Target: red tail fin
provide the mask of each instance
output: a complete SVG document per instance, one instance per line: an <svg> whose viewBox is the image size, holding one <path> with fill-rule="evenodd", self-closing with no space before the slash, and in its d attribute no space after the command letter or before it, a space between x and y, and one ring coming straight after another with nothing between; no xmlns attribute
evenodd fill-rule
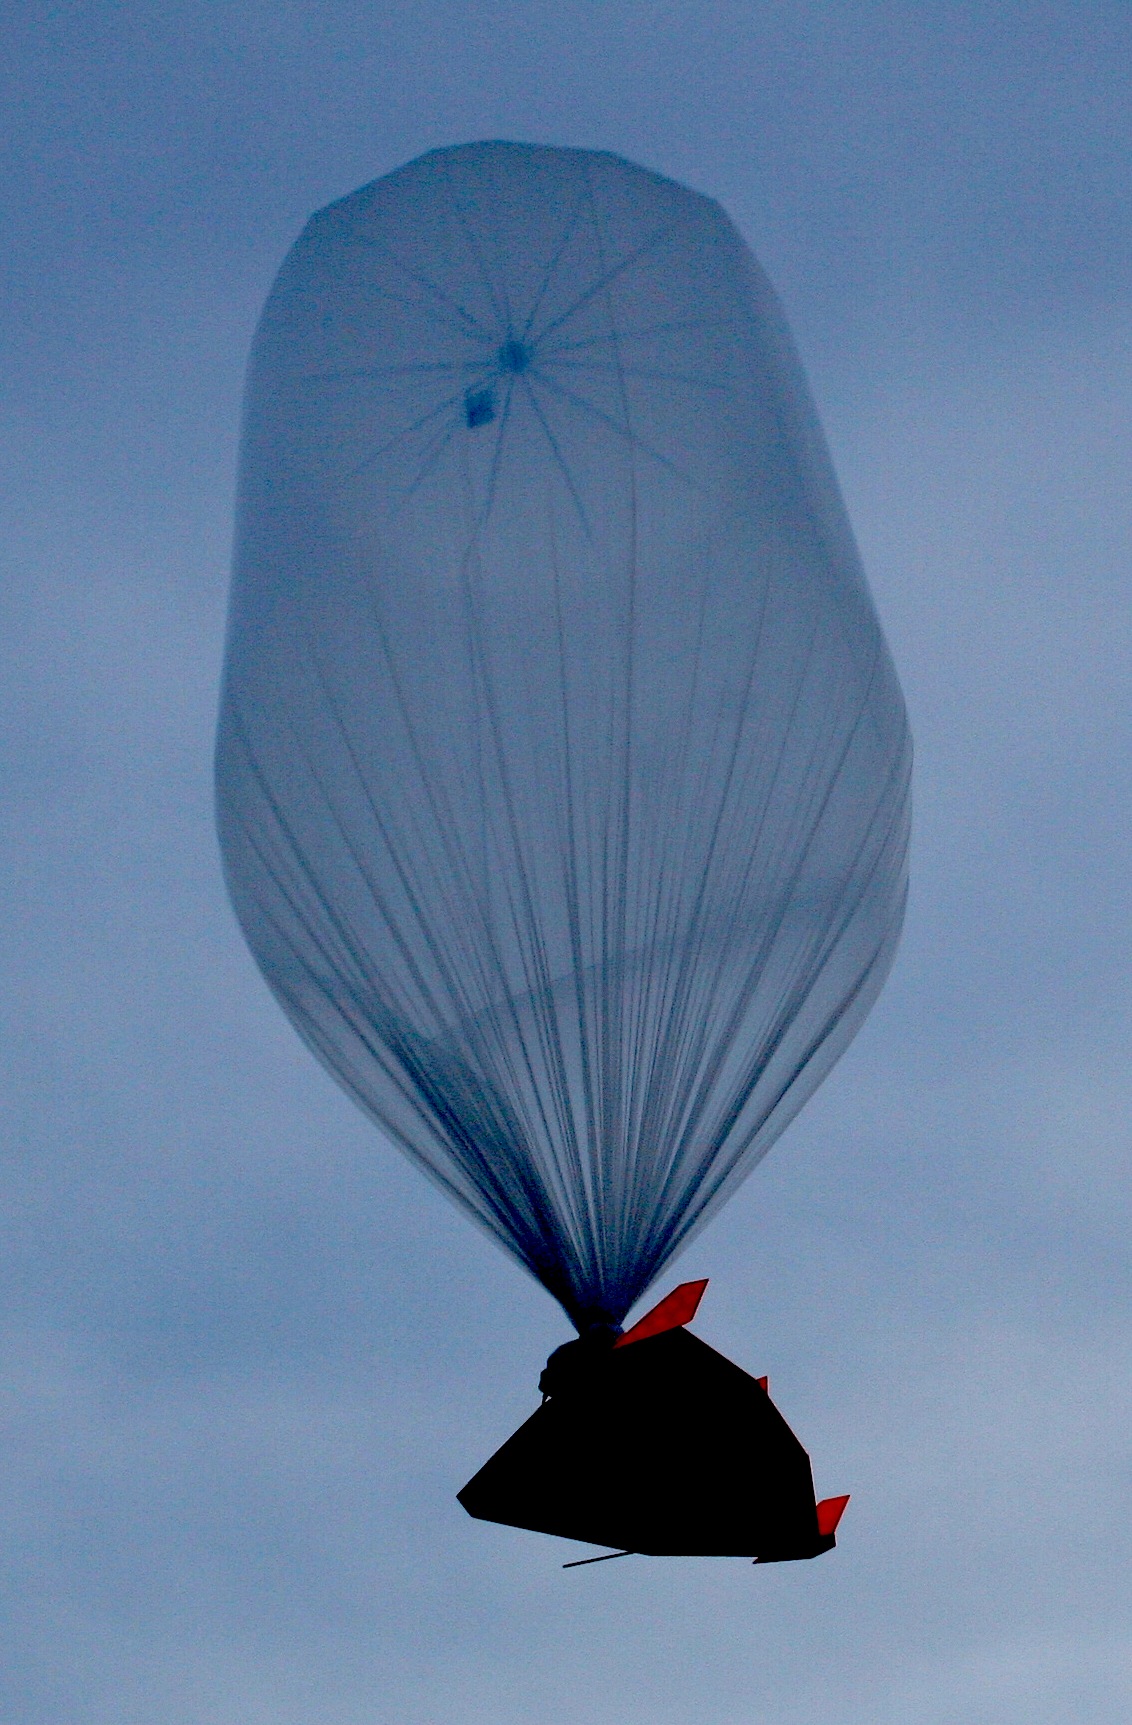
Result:
<svg viewBox="0 0 1132 1725"><path fill-rule="evenodd" d="M680 1285L616 1341L614 1347L619 1348L660 1334L688 1323L694 1316L709 1281L705 1279Z"/></svg>
<svg viewBox="0 0 1132 1725"><path fill-rule="evenodd" d="M851 1496L847 1495L826 1499L816 1505L819 1533L824 1537L834 1534Z"/></svg>

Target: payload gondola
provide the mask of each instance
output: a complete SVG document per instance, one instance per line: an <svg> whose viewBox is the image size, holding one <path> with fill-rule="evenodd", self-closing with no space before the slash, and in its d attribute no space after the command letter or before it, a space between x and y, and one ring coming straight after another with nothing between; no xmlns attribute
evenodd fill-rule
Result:
<svg viewBox="0 0 1132 1725"><path fill-rule="evenodd" d="M750 1376L686 1330L707 1283L683 1284L625 1334L595 1333L559 1348L542 1375L543 1404L458 1494L466 1511L478 1518L646 1555L748 1556L758 1563L811 1558L831 1549L848 1495L816 1502L809 1457L771 1400L767 1380Z"/></svg>

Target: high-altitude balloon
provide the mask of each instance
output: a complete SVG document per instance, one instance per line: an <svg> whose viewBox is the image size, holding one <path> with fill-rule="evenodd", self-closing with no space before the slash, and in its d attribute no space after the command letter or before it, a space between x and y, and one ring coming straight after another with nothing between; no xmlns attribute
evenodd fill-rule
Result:
<svg viewBox="0 0 1132 1725"><path fill-rule="evenodd" d="M315 215L283 264L256 334L246 399L232 601L217 753L219 824L229 889L247 940L272 989L304 1038L371 1118L550 1289L580 1330L617 1325L662 1268L766 1152L854 1035L883 982L897 942L905 896L910 746L904 708L806 388L775 298L732 224L714 201L608 154L491 142L432 152Z"/></svg>

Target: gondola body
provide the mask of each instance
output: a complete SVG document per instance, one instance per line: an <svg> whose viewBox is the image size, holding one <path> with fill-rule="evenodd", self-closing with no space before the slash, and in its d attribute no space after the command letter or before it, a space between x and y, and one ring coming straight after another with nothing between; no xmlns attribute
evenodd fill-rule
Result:
<svg viewBox="0 0 1132 1725"><path fill-rule="evenodd" d="M809 1456L772 1401L767 1387L680 1325L650 1331L647 1320L613 1346L570 1344L579 1354L560 1371L545 1401L459 1492L459 1502L475 1517L602 1546L651 1555L741 1556L763 1562L810 1558L832 1549L844 1498L816 1503Z"/></svg>

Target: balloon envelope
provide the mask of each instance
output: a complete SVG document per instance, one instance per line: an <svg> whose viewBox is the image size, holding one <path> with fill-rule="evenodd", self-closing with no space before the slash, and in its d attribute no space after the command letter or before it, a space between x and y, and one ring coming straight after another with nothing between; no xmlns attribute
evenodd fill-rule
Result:
<svg viewBox="0 0 1132 1725"><path fill-rule="evenodd" d="M247 388L232 600L217 752L219 828L230 893L249 944L275 994L311 1047L372 1118L559 1299L577 1325L617 1321L765 1152L852 1039L893 959L905 902L910 746L903 704L796 357L773 293L729 220L713 201L610 155L492 142L430 153L314 216L283 265L257 331Z"/></svg>

